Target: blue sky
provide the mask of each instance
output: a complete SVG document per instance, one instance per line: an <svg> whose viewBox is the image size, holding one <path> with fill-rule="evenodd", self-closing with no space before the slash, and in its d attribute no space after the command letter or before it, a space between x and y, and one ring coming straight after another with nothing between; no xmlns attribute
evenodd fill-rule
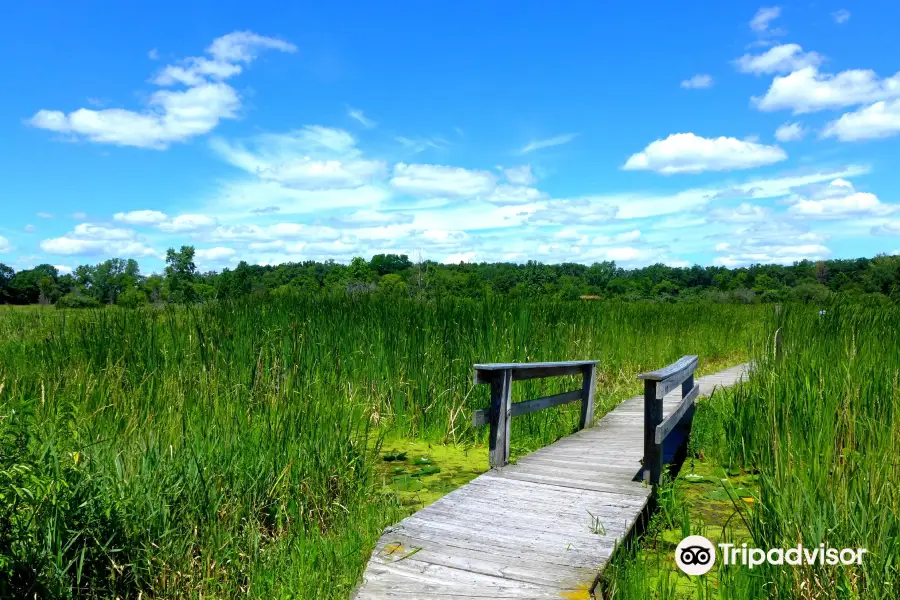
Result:
<svg viewBox="0 0 900 600"><path fill-rule="evenodd" d="M753 263L867 256L900 250L897 170L900 154L900 58L895 41L900 6L889 2L759 5L745 2L691 3L404 2L378 3L161 2L151 10L109 2L84 4L13 1L0 6L0 52L5 80L16 84L0 97L0 153L5 173L0 195L0 261L19 269L46 262L66 269L116 256L138 258L146 272L159 271L166 248L193 243L202 269L221 269L243 260L263 264L397 252L440 261L613 261L627 268L653 263L739 266Z"/></svg>

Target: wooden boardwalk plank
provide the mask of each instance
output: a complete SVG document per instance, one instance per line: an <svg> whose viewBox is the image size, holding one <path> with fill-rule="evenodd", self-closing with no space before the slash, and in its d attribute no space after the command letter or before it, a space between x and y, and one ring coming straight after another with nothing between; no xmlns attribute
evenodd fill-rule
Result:
<svg viewBox="0 0 900 600"><path fill-rule="evenodd" d="M517 463L484 474L391 527L387 528L377 543L354 598L358 600L392 599L425 600L454 600L495 598L552 599L588 589L610 558L616 543L628 534L650 499L651 489L639 479L643 449L643 397L635 397L624 401L595 424L521 458ZM708 396L717 388L730 386L747 376L748 365L742 364L696 380L700 396ZM678 408L681 398L680 385L663 399L664 418Z"/></svg>

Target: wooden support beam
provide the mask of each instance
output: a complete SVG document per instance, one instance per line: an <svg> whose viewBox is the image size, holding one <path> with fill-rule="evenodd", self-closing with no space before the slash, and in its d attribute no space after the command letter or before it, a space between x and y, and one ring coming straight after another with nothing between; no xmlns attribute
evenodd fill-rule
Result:
<svg viewBox="0 0 900 600"><path fill-rule="evenodd" d="M582 402L579 429L587 428L593 426L594 408L594 399L596 387L597 369L596 364L590 364L582 367L583 378L582 383L581 398Z"/></svg>
<svg viewBox="0 0 900 600"><path fill-rule="evenodd" d="M663 401L661 397L657 399L657 381L649 379L644 379L644 439L643 476L644 480L653 485L658 485L661 481L663 466L663 458L662 445L656 442L656 430L663 420Z"/></svg>
<svg viewBox="0 0 900 600"><path fill-rule="evenodd" d="M514 417L533 412L583 399L584 395L583 390L579 389L558 394L526 401L511 403L511 416ZM476 427L490 423L490 409L484 410L477 410L473 412L473 426Z"/></svg>
<svg viewBox="0 0 900 600"><path fill-rule="evenodd" d="M511 397L512 369L505 369L494 372L491 381L491 418L489 438L489 461L491 468L497 468L505 466L509 460L511 413Z"/></svg>

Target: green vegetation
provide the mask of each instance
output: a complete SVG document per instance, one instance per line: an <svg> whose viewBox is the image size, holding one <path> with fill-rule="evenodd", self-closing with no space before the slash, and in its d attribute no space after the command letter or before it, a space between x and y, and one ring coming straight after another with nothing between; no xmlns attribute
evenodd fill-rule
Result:
<svg viewBox="0 0 900 600"><path fill-rule="evenodd" d="M342 294L376 294L393 298L430 298L463 297L477 299L487 295L575 300L583 296L606 299L753 303L796 302L821 303L838 294L877 305L889 304L900 299L900 256L881 256L848 260L800 261L790 266L758 265L734 269L716 266L680 268L658 264L628 271L609 261L590 265L571 263L547 265L531 261L525 264L493 263L441 265L429 260L413 264L406 255L378 254L368 261L358 256L348 265L310 261L272 266L249 265L245 262L221 272L199 272L194 261L194 247L185 246L167 251L165 272L144 277L135 260L111 259L99 264L78 266L71 274L60 275L56 267L46 264L17 272L0 263L0 304L56 303L65 297L60 307L91 306L78 300L87 297L99 303L134 307L149 303L192 303L213 300L233 300L249 296L316 296Z"/></svg>
<svg viewBox="0 0 900 600"><path fill-rule="evenodd" d="M383 527L474 476L486 463L485 430L471 429L471 411L488 406L488 387L472 385L473 362L601 359L597 414L639 390L636 374L697 352L706 370L741 361L771 311L764 306L585 302L488 298L423 301L354 293L341 297L312 298L301 295L182 305L153 305L131 310L0 310L0 597L107 598L347 597ZM578 423L578 406L573 404L517 418L513 423L513 449L521 453L570 433ZM516 400L570 389L576 381L557 378L515 384Z"/></svg>
<svg viewBox="0 0 900 600"><path fill-rule="evenodd" d="M661 511L638 546L623 550L604 582L611 598L728 598L732 599L787 598L890 599L900 597L900 401L896 387L900 370L900 312L896 308L875 310L846 302L830 306L824 315L795 307L784 310L772 327L782 327L784 338L783 360L774 360L770 347L757 347L757 372L749 383L700 403L692 435L693 454L674 483L662 489ZM821 542L833 548L867 548L862 565L760 566L753 569L718 566L706 576L688 579L673 563L674 546L688 533L701 533L715 542L725 539L760 548L818 547Z"/></svg>

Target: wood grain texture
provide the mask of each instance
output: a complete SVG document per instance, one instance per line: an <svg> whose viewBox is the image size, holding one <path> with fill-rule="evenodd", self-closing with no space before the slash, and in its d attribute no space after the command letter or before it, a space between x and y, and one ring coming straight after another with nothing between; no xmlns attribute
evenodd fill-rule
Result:
<svg viewBox="0 0 900 600"><path fill-rule="evenodd" d="M652 489L634 476L640 472L644 438L644 397L629 398L595 424L521 458L516 464L489 471L384 531L375 548L354 598L358 600L393 599L424 600L452 600L500 598L553 599L585 595L609 560L616 543L628 535L649 500ZM700 379L688 391L707 397L718 388L731 386L748 374L748 365L740 365ZM661 400L663 420L683 405L680 387ZM511 371L497 387L498 404L502 406L503 388L513 381Z"/></svg>

